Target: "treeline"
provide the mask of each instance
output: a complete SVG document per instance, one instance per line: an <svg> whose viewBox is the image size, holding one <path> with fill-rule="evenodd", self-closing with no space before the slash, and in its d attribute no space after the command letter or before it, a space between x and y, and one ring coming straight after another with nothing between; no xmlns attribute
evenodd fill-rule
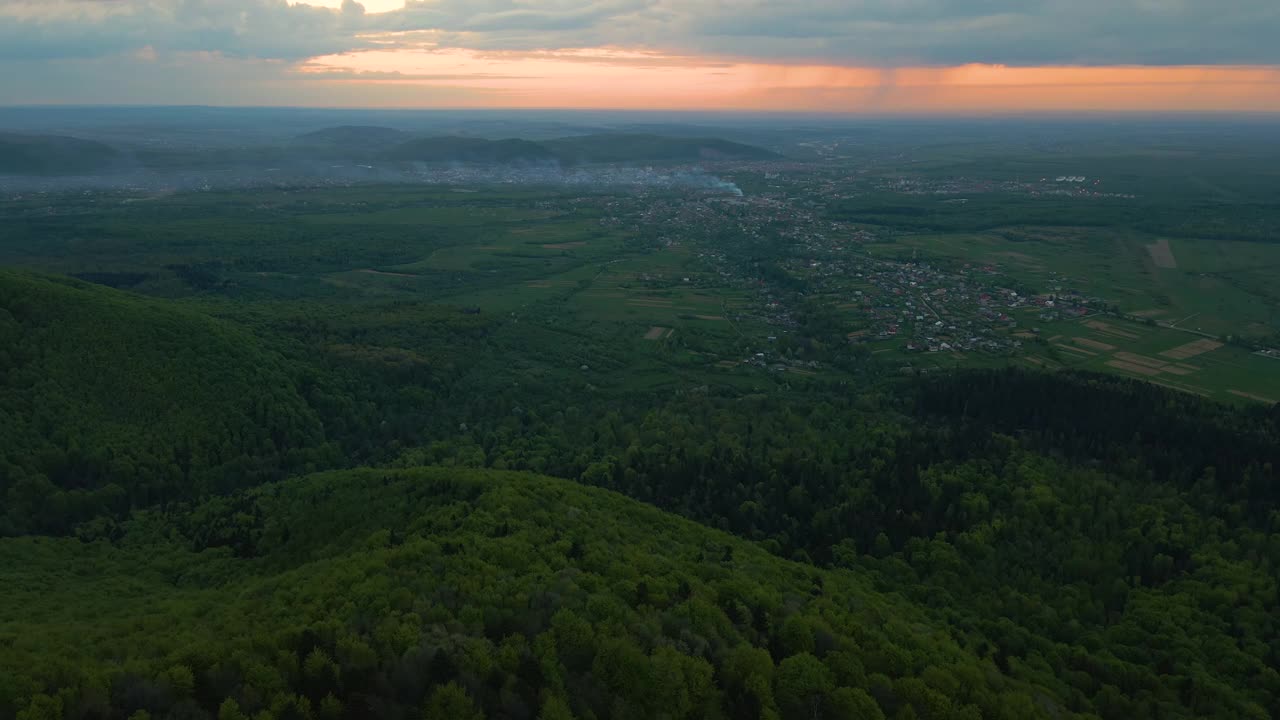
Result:
<svg viewBox="0 0 1280 720"><path fill-rule="evenodd" d="M919 200L908 200L899 195L875 195L835 204L829 213L833 219L880 225L907 230L945 232L974 232L1021 226L1045 226L1127 228L1155 236L1250 242L1275 242L1280 232L1280 205L1261 202L1185 202L1160 197L1139 199L1028 197L1005 193L979 193L964 204L945 204L935 197ZM1088 212L1081 212L1081 203L1088 203Z"/></svg>
<svg viewBox="0 0 1280 720"><path fill-rule="evenodd" d="M1015 435L1039 452L1122 470L1185 490L1205 481L1216 503L1239 503L1252 518L1265 521L1280 497L1273 470L1280 465L1280 405L1239 408L1204 401L1186 393L1170 392L1136 380L1107 375L1080 373L1044 374L1005 370L977 371L924 380L914 389L919 413L953 423L959 433L953 442L959 447L980 447L995 432Z"/></svg>

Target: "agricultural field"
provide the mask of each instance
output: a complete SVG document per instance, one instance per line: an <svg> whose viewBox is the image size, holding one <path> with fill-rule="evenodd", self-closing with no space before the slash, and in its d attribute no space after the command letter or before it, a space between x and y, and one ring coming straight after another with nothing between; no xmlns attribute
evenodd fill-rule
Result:
<svg viewBox="0 0 1280 720"><path fill-rule="evenodd" d="M1042 327L1035 342L1029 344L1021 362L1045 368L1068 368L1115 373L1225 402L1260 402L1272 404L1280 400L1280 361L1208 338L1181 331L1108 317L1100 317L1076 321L1049 323Z"/></svg>
<svg viewBox="0 0 1280 720"><path fill-rule="evenodd" d="M1280 244L1211 240L1158 238L1095 228L1013 227L986 233L893 235L891 241L867 245L872 256L937 258L988 266L1020 280L1038 291L1052 294L1074 289L1087 296L1103 298L1124 313L1213 335L1270 336L1280 325L1280 292L1269 279L1280 265Z"/></svg>
<svg viewBox="0 0 1280 720"><path fill-rule="evenodd" d="M1105 182L1080 190L1106 197L1037 197L1052 181L1008 185L1008 168L995 161L957 181L948 171L974 163L972 148L956 155L936 152L909 172L879 168L843 187L814 170L770 179L744 172L733 179L759 196L536 186L375 186L290 188L149 195L121 191L62 198L55 206L33 195L0 206L8 233L0 240L0 263L64 274L125 290L213 307L220 316L266 323L291 302L326 308L320 315L408 318L425 306L466 310L495 325L491 338L530 351L524 370L597 388L650 389L727 384L752 388L808 380L848 382L849 372L874 376L1010 365L1085 369L1133 377L1235 403L1280 399L1276 362L1230 344L1183 363L1161 355L1201 333L1219 342L1231 337L1266 345L1280 330L1280 292L1270 278L1280 266L1280 244L1259 241L1274 219L1262 211L1202 236L1169 198L1207 190L1203 183L1180 184L1161 200L1132 201ZM437 354L424 331L410 326L397 329L409 345L348 338L334 347L343 356L419 359ZM1052 296L1070 297L1072 311L1097 315L1138 337L1115 337L1029 301ZM1211 173L1214 196L1226 203L1231 189ZM824 194L871 186L872 191L835 201ZM1077 342L1039 344L1053 335L1082 338ZM1116 347L1102 352L1083 343L1086 339Z"/></svg>
<svg viewBox="0 0 1280 720"><path fill-rule="evenodd" d="M751 391L773 385L770 375L801 383L820 374L806 365L769 373L763 353L778 330L767 324L760 298L710 272L693 243L661 243L646 237L643 226L623 226L616 220L645 206L631 197L556 190L450 189L391 186L376 188L274 190L255 193L222 192L147 198L96 198L61 207L54 217L26 202L5 207L15 231L0 240L0 260L198 305L223 317L301 332L324 318L342 318L346 336L328 348L336 357L405 366L450 365L425 329L412 326L422 311L434 319L445 308L460 309L491 325L489 343L518 350L522 358L509 371L603 391L627 391L696 386L729 386ZM44 242L25 242L41 232ZM96 240L84 239L96 227Z"/></svg>
<svg viewBox="0 0 1280 720"><path fill-rule="evenodd" d="M1024 327L1009 332L1007 337L1020 343L1020 349L998 354L960 351L923 353L906 351L897 339L869 343L874 358L899 365L905 371L929 373L962 369L1015 367L1054 370L1070 369L1115 374L1230 404L1274 404L1280 401L1280 359L1189 332L1108 316L1095 316L1081 320L1040 321L1031 313Z"/></svg>

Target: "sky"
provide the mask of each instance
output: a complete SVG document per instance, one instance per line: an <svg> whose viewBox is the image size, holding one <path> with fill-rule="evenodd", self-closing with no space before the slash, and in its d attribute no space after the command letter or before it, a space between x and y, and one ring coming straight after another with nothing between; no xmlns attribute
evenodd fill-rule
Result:
<svg viewBox="0 0 1280 720"><path fill-rule="evenodd" d="M0 0L0 105L97 104L447 108L563 108L853 113L986 114L1054 112L1280 112L1280 3L1275 0L363 0Z"/></svg>

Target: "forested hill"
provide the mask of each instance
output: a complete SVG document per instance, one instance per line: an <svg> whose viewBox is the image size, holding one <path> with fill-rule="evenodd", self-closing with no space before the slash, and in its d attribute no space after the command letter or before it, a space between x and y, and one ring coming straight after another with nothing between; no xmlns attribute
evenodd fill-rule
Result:
<svg viewBox="0 0 1280 720"><path fill-rule="evenodd" d="M407 141L410 137L407 133L391 128L375 126L340 126L320 130L304 134L295 139L297 144L364 149L384 149Z"/></svg>
<svg viewBox="0 0 1280 720"><path fill-rule="evenodd" d="M572 164L644 163L690 162L725 160L773 160L781 157L772 152L761 148L717 138L685 138L643 134L598 134L563 138L543 143L567 163Z"/></svg>
<svg viewBox="0 0 1280 720"><path fill-rule="evenodd" d="M29 175L58 175L88 173L107 169L118 159L119 154L115 149L99 142L64 136L16 134L0 132L0 174Z"/></svg>
<svg viewBox="0 0 1280 720"><path fill-rule="evenodd" d="M519 139L512 139L492 141L478 138L456 137L435 137L409 141L391 148L382 155L387 160L433 163L495 164L502 165L534 165L558 162L558 158L547 148L537 143Z"/></svg>
<svg viewBox="0 0 1280 720"><path fill-rule="evenodd" d="M932 718L1032 720L1077 718L1056 690L1001 671L965 639L908 602L872 591L859 576L777 559L755 545L603 491L531 475L456 470L341 471L288 482L190 508L138 515L116 542L11 538L0 543L0 717L54 717L421 718L432 720L611 718Z"/></svg>
<svg viewBox="0 0 1280 720"><path fill-rule="evenodd" d="M325 446L321 420L302 395L303 371L241 329L174 306L77 281L0 270L0 482L0 497L6 498L0 518L0 535L26 531L64 532L106 510L117 512L178 498L251 486L332 458L337 452Z"/></svg>
<svg viewBox="0 0 1280 720"><path fill-rule="evenodd" d="M1004 371L936 375L906 384L821 385L749 394L711 386L693 392L597 390L526 369L531 325L419 302L342 306L199 303L249 324L253 332L193 309L66 279L0 271L0 534L43 536L0 540L0 718L126 718L139 709L164 717L422 717L582 718L671 717L1117 718L1265 718L1280 711L1279 518L1274 470L1280 440L1274 410L1230 408L1153 386L1093 376ZM375 463L401 466L294 479L313 470ZM489 470L536 471L560 482ZM578 486L597 485L650 506Z"/></svg>
<svg viewBox="0 0 1280 720"><path fill-rule="evenodd" d="M536 142L518 139L493 140L465 137L441 137L412 140L387 150L383 159L435 163L450 163L528 165L555 163L565 166L608 164L648 164L693 163L709 161L778 159L778 155L766 150L721 139L705 138L678 138L653 135L619 134L599 134Z"/></svg>

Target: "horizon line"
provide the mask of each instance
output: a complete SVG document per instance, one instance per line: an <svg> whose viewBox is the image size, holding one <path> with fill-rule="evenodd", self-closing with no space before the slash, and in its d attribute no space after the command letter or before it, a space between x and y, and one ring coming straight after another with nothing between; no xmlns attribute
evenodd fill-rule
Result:
<svg viewBox="0 0 1280 720"><path fill-rule="evenodd" d="M479 112L495 114L508 113L539 113L627 114L640 115L673 114L852 118L866 117L885 118L1009 118L1032 117L1225 117L1280 118L1280 110L1200 109L1087 109L1068 111L1059 109L995 110L988 112L966 111L854 111L776 110L713 108L608 108L584 106L536 107L448 106L426 107L404 106L217 104L108 103L0 103L0 110L108 109L131 110L164 109L343 111L386 112Z"/></svg>

